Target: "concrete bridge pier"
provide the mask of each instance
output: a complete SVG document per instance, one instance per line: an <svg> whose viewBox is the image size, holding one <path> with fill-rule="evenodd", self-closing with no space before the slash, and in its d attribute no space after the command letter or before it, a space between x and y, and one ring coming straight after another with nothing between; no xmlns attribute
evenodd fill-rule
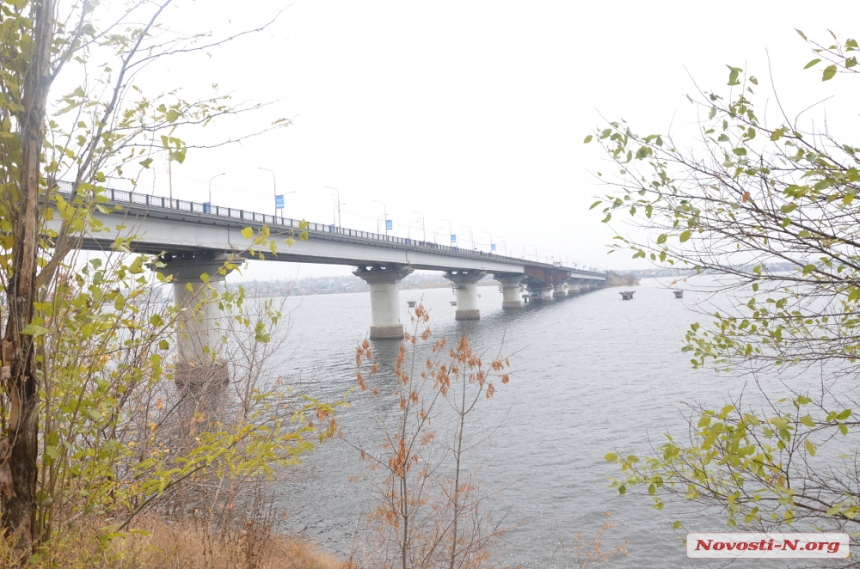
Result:
<svg viewBox="0 0 860 569"><path fill-rule="evenodd" d="M515 274L495 274L494 279L500 283L502 288L503 298L502 309L522 309L522 298L520 292L520 283L525 275Z"/></svg>
<svg viewBox="0 0 860 569"><path fill-rule="evenodd" d="M529 285L530 296L533 301L544 302L548 302L553 300L553 287L549 285Z"/></svg>
<svg viewBox="0 0 860 569"><path fill-rule="evenodd" d="M399 282L414 271L409 267L394 265L360 266L353 274L368 283L370 287L371 305L371 316L370 339L394 339L403 340L404 332L400 319Z"/></svg>
<svg viewBox="0 0 860 569"><path fill-rule="evenodd" d="M480 315L478 306L477 281L484 277L486 273L482 271L448 271L443 277L454 283L455 287L457 303L457 308L455 315L455 320L475 320L480 319Z"/></svg>
<svg viewBox="0 0 860 569"><path fill-rule="evenodd" d="M553 298L563 298L567 296L568 292L565 286L565 282L558 282L553 285Z"/></svg>
<svg viewBox="0 0 860 569"><path fill-rule="evenodd" d="M223 389L229 382L229 373L227 362L219 358L218 350L221 343L221 334L218 329L219 312L218 303L207 299L206 283L201 280L201 274L208 274L210 283L223 282L227 275L220 272L228 261L232 264L238 266L245 262L240 259L230 259L229 255L189 254L178 255L168 254L161 257L166 266L156 268L160 273L172 276L175 305L181 310L177 319L177 356L174 379L178 387L200 392Z"/></svg>
<svg viewBox="0 0 860 569"><path fill-rule="evenodd" d="M569 285L567 293L568 295L572 295L580 293L580 286L579 284L569 283Z"/></svg>

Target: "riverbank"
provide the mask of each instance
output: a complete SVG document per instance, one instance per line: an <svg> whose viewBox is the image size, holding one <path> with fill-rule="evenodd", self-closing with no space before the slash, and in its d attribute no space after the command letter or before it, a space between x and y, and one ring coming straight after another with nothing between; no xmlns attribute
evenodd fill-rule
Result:
<svg viewBox="0 0 860 569"><path fill-rule="evenodd" d="M108 525L107 520L93 520L77 526L65 535L53 541L49 551L40 552L27 567L40 568L54 567L98 569L213 569L217 568L290 569L349 569L350 565L332 555L319 551L315 545L299 537L280 535L265 523L249 522L236 529L214 530L210 524L188 520L170 520L158 517L145 518L126 534L107 537L103 528Z"/></svg>

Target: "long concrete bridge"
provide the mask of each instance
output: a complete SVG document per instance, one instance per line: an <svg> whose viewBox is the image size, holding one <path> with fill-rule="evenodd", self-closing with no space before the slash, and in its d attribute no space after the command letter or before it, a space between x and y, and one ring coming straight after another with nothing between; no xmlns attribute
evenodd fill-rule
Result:
<svg viewBox="0 0 860 569"><path fill-rule="evenodd" d="M607 278L604 273L563 266L559 263L545 263L324 224L308 223L308 240L296 240L292 246L283 245L283 238L297 235L301 221L242 210L117 190L106 190L110 201L105 205L114 213L96 215L109 230L88 235L83 247L93 250L108 250L116 237L133 235L133 252L161 255L167 266L166 271L178 277L176 286L184 289L188 280L198 280L202 272L218 279L218 269L228 257L247 251L251 242L240 233L246 226L259 230L264 224L270 228L270 238L282 242L274 256L266 245L256 247L268 260L355 266L354 274L369 283L371 292L371 339L403 338L403 329L400 321L399 282L416 269L442 271L455 288L457 301L456 320L480 319L476 282L489 273L502 285L504 310L522 308L521 284L525 285L530 299L544 302L578 293L603 284Z"/></svg>
<svg viewBox="0 0 860 569"><path fill-rule="evenodd" d="M457 303L456 320L479 320L477 281L490 273L502 286L504 309L520 309L523 305L522 284L527 289L529 299L542 302L577 294L603 284L607 278L604 273L564 266L560 263L545 263L312 222L305 228L308 238L287 246L282 239L301 233L300 221L242 210L117 190L107 190L109 214L95 213L107 230L92 233L84 239L83 248L93 250L109 250L116 238L133 236L128 246L133 252L160 255L166 266L159 271L173 276L175 300L178 306L193 306L203 284L199 276L204 273L210 275L210 282L225 280L219 271L230 258L246 256L250 247L264 254L266 260L353 266L355 275L369 283L371 295L370 339L403 339L404 331L400 319L399 282L416 269L442 271L455 289ZM193 378L207 367L197 364L213 358L206 346L215 346L212 322L219 318L214 307L205 307L202 318L188 319L178 341L178 374ZM275 255L264 245L253 246L241 232L248 227L258 230L265 225L270 229L270 238L281 242ZM216 376L226 376L226 365L218 364Z"/></svg>

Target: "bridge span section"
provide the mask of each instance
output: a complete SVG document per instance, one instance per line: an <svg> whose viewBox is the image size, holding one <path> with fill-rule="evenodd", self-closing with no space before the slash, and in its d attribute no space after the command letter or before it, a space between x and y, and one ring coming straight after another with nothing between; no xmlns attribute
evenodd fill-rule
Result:
<svg viewBox="0 0 860 569"><path fill-rule="evenodd" d="M403 338L403 328L400 322L399 282L414 270L443 271L455 290L457 298L456 319L479 319L476 282L489 273L501 284L504 309L522 308L522 297L544 301L567 296L604 284L605 273L564 266L560 263L545 263L324 224L308 223L306 240L298 239L301 221L241 210L116 190L108 190L110 200L105 206L111 213L95 213L107 230L87 235L83 247L93 250L107 250L117 237L131 237L133 252L161 255L167 266L164 272L182 274L176 285L185 288L190 267L210 266L236 255L245 256L251 244L240 232L248 227L258 230L265 224L278 245L275 255L265 246L254 247L266 260L353 266L355 275L368 283L371 290L371 338ZM296 239L292 247L283 242L290 237Z"/></svg>

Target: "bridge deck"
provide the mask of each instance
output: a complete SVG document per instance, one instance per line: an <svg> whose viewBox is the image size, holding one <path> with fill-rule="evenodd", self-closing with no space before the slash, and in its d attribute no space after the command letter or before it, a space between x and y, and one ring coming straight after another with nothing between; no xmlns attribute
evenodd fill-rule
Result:
<svg viewBox="0 0 860 569"><path fill-rule="evenodd" d="M92 234L83 245L90 249L106 249L117 236L135 234L135 251L145 253L177 252L206 250L217 251L242 251L248 247L249 241L240 235L244 227L258 228L267 225L278 244L277 256L273 256L267 249L262 249L270 260L325 264L337 264L357 266L383 263L408 265L418 269L441 270L482 270L494 273L520 273L538 271L568 272L573 279L605 281L605 273L454 247L318 223L308 223L308 241L297 241L291 248L282 243L287 236L298 236L300 224L298 220L236 209L110 189L108 206L115 209L114 214L96 214L110 231Z"/></svg>

